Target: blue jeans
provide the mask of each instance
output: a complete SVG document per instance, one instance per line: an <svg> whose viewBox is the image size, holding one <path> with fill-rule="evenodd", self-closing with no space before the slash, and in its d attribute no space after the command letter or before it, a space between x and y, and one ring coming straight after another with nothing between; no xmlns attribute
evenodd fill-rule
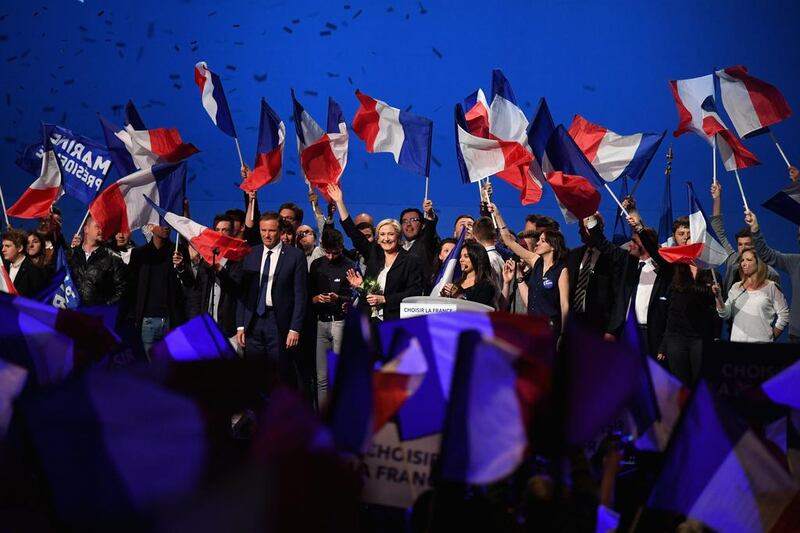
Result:
<svg viewBox="0 0 800 533"><path fill-rule="evenodd" d="M141 336L145 353L149 356L150 349L154 344L163 339L169 328L169 319L166 317L144 317L142 321Z"/></svg>

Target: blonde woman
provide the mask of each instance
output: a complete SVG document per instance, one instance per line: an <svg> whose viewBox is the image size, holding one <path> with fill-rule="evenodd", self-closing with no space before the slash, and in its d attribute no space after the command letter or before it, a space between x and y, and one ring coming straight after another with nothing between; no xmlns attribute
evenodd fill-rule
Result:
<svg viewBox="0 0 800 533"><path fill-rule="evenodd" d="M363 282L364 277L376 279L381 289L381 294L369 294L364 298L369 306L377 309L377 319L382 320L400 319L400 303L405 297L421 295L423 290L422 267L418 258L410 254L400 246L401 230L399 222L394 219L384 219L376 225L376 237L370 242L356 227L344 203L342 190L335 184L327 187L328 196L335 202L340 216L342 227L350 238L354 246L365 259L366 269L364 276L352 270L348 272L348 279L353 287L359 287Z"/></svg>
<svg viewBox="0 0 800 533"><path fill-rule="evenodd" d="M788 323L789 311L784 295L773 281L767 280L768 268L752 248L746 248L740 254L739 265L740 281L734 283L728 294L727 300L723 303L719 284L714 284L713 291L716 297L716 306L719 316L724 319L732 318L731 336L730 340L736 342L771 342L778 338Z"/></svg>

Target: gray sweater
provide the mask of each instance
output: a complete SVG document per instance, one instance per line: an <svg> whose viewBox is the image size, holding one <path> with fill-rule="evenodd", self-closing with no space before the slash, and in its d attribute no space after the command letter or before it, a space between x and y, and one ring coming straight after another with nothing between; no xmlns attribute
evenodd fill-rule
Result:
<svg viewBox="0 0 800 533"><path fill-rule="evenodd" d="M720 243L729 254L725 262L725 274L721 284L723 295L723 299L727 298L727 294L732 286L738 279L738 265L739 257L737 249L733 247L732 243L728 240L721 215L711 217L711 226L719 238ZM780 281L780 274L770 265L768 272L768 279L776 283L777 287L781 290Z"/></svg>
<svg viewBox="0 0 800 533"><path fill-rule="evenodd" d="M769 247L766 242L762 233L759 231L752 234L754 246L758 254L766 263L775 267L787 273L790 277L792 288L792 304L789 319L789 334L795 336L800 336L800 254L792 254L779 252Z"/></svg>

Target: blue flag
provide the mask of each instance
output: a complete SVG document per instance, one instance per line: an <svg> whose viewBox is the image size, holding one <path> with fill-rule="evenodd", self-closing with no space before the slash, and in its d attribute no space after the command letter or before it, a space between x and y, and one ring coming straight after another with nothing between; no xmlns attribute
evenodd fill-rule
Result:
<svg viewBox="0 0 800 533"><path fill-rule="evenodd" d="M68 266L63 248L58 247L56 254L56 260L55 262L56 272L53 279L48 287L41 292L36 298L37 301L44 303L51 304L55 307L69 309L77 309L80 305L80 297L76 286L73 280Z"/></svg>
<svg viewBox="0 0 800 533"><path fill-rule="evenodd" d="M621 245L631 240L630 225L623 219L621 210L618 206L615 213L615 220L612 240L615 245ZM628 180L627 176L623 176L621 189L620 190L620 198L625 198L628 194Z"/></svg>

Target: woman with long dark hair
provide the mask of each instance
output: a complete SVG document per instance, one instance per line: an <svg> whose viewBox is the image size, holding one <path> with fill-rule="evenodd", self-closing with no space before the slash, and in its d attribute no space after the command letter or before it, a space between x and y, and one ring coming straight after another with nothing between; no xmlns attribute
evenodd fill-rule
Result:
<svg viewBox="0 0 800 533"><path fill-rule="evenodd" d="M675 263L673 269L665 332L658 353L658 360L666 359L670 372L685 384L691 386L697 381L701 368L703 343L718 336L721 324L716 311L712 289L714 279L710 270L702 270L693 265Z"/></svg>
<svg viewBox="0 0 800 533"><path fill-rule="evenodd" d="M466 241L462 247L459 261L462 275L458 282L445 284L441 292L441 296L455 298L459 298L483 304L497 309L497 301L498 291L492 275L493 271L486 249L475 241Z"/></svg>

